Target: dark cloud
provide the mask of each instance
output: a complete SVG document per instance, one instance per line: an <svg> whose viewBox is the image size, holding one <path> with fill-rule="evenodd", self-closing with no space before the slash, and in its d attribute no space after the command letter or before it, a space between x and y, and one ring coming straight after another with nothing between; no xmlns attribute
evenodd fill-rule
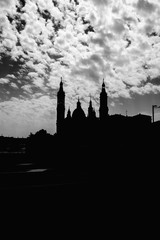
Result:
<svg viewBox="0 0 160 240"><path fill-rule="evenodd" d="M50 18L51 20L51 14L48 10L44 10L42 13L42 16L47 22Z"/></svg>
<svg viewBox="0 0 160 240"><path fill-rule="evenodd" d="M16 28L19 33L23 30L24 30L24 29L26 25L26 21L23 19L21 19L21 16L17 14L18 15L13 16L13 17L9 15L7 17L10 23L10 24L14 23Z"/></svg>
<svg viewBox="0 0 160 240"><path fill-rule="evenodd" d="M90 58L90 60L94 62L95 63L99 64L101 67L103 65L103 61L101 57L98 55L97 54L93 54Z"/></svg>
<svg viewBox="0 0 160 240"><path fill-rule="evenodd" d="M77 5L79 5L79 0L71 0Z"/></svg>
<svg viewBox="0 0 160 240"><path fill-rule="evenodd" d="M53 28L56 34L59 30L59 29L63 29L63 24L62 26L61 21L55 21L55 19L53 19L52 18Z"/></svg>
<svg viewBox="0 0 160 240"><path fill-rule="evenodd" d="M90 32L95 32L94 28L91 24L91 22L87 19L86 21L85 17L82 17L82 23L84 24L85 28L84 32L87 34Z"/></svg>
<svg viewBox="0 0 160 240"><path fill-rule="evenodd" d="M17 74L22 67L23 63L19 60L16 61L14 60L9 56L5 54L1 54L0 65L0 78L4 77L8 74Z"/></svg>
<svg viewBox="0 0 160 240"><path fill-rule="evenodd" d="M150 79L152 78L148 77L146 82L148 83L152 83L154 85L160 86L160 76L157 76L157 77Z"/></svg>
<svg viewBox="0 0 160 240"><path fill-rule="evenodd" d="M145 0L139 0L136 5L136 8L141 11L143 11L150 14L155 11L156 7L156 5L149 2Z"/></svg>
<svg viewBox="0 0 160 240"><path fill-rule="evenodd" d="M18 4L16 5L17 9L18 14L19 13L23 13L24 11L23 12L23 7L25 7L26 1L24 0L19 0L19 6Z"/></svg>
<svg viewBox="0 0 160 240"><path fill-rule="evenodd" d="M97 5L101 6L104 5L109 5L107 4L111 1L107 0L90 0Z"/></svg>
<svg viewBox="0 0 160 240"><path fill-rule="evenodd" d="M93 27L94 26L89 25L85 30L84 32L87 34L90 32L94 32L95 31Z"/></svg>
<svg viewBox="0 0 160 240"><path fill-rule="evenodd" d="M48 54L50 58L55 60L56 61L60 59L61 58L63 58L63 55L56 53L58 54L54 53L56 54L49 52L48 53Z"/></svg>
<svg viewBox="0 0 160 240"><path fill-rule="evenodd" d="M89 80L97 83L98 80L99 82L99 76L100 78L99 72L96 66L96 65L93 64L91 65L87 68L83 68L83 67L76 69L72 70L72 74L75 75L81 76L82 78L82 76Z"/></svg>
<svg viewBox="0 0 160 240"><path fill-rule="evenodd" d="M41 17L43 17L46 21L47 22L50 18L51 20L51 13L47 10L46 9L41 11L38 5L37 6L37 11Z"/></svg>
<svg viewBox="0 0 160 240"><path fill-rule="evenodd" d="M126 48L127 48L131 45L132 41L130 39L126 38L127 43Z"/></svg>
<svg viewBox="0 0 160 240"><path fill-rule="evenodd" d="M4 78L5 81L6 79L6 83L2 84L1 83L0 92L1 99L8 101L11 97L23 96L28 97L32 94L44 92L41 88L35 85L33 79L28 78L28 72L31 70L25 66L25 63L23 63L19 60L17 58L17 61L13 60L10 56L4 54L1 56L0 65L0 79ZM23 86L28 86L26 87Z"/></svg>
<svg viewBox="0 0 160 240"><path fill-rule="evenodd" d="M149 33L147 33L148 38L149 37L156 37L160 35L157 33L158 32L153 31Z"/></svg>
<svg viewBox="0 0 160 240"><path fill-rule="evenodd" d="M100 46L101 47L105 47L106 43L105 44L105 39L104 39L101 37L96 37L95 39L95 37L91 39L91 42Z"/></svg>
<svg viewBox="0 0 160 240"><path fill-rule="evenodd" d="M25 0L19 0L20 5L23 7L25 6L26 2Z"/></svg>
<svg viewBox="0 0 160 240"><path fill-rule="evenodd" d="M124 24L123 23L121 19L114 19L114 23L112 29L115 33L120 34L125 30Z"/></svg>
<svg viewBox="0 0 160 240"><path fill-rule="evenodd" d="M133 18L134 17L128 16L124 14L123 17L123 19L125 22L132 23L136 24L136 20Z"/></svg>

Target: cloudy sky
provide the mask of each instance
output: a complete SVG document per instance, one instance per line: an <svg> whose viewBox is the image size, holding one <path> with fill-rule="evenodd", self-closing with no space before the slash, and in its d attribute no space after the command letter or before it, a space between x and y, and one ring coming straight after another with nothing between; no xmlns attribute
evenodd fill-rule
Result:
<svg viewBox="0 0 160 240"><path fill-rule="evenodd" d="M78 96L81 98L83 109L87 111L89 96L91 93L93 100L93 104L97 111L98 117L99 95L103 78L105 79L106 86L109 98L109 114L120 113L124 115L128 110L128 115L133 115L138 113L142 113L151 115L151 108L152 104L160 105L160 0L154 0L35 0L0 0L0 135L9 136L28 136L30 132L35 132L40 129L44 128L50 133L54 133L56 129L56 95L60 80L63 76L64 86L66 94L66 108L70 107L72 111L75 107ZM155 119L160 120L160 111L157 110Z"/></svg>

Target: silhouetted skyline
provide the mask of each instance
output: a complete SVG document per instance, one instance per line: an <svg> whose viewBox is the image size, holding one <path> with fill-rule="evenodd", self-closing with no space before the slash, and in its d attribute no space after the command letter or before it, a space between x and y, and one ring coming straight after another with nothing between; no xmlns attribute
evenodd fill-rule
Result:
<svg viewBox="0 0 160 240"><path fill-rule="evenodd" d="M86 116L81 104L79 97L77 101L77 106L75 110L71 113L70 107L68 110L67 114L65 114L66 110L65 101L66 96L65 91L63 87L63 81L61 77L59 89L57 93L57 135L62 139L71 139L73 138L76 142L80 138L86 138L87 136L88 141L91 141L94 135L95 140L98 136L102 142L102 137L104 137L106 132L110 136L115 134L116 138L118 134L123 128L124 135L128 130L132 136L132 128L134 128L134 131L138 133L137 131L149 126L151 126L152 118L154 118L148 115L140 114L130 117L126 112L126 116L121 115L117 114L111 115L109 114L108 101L108 97L104 80L102 84L99 99L99 115L97 118L95 110L92 105L92 100L90 95L90 100L88 106L88 112Z"/></svg>

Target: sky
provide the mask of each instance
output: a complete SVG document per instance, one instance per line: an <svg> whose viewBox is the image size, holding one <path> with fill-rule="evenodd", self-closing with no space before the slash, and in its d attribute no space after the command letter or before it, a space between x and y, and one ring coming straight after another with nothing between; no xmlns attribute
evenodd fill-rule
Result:
<svg viewBox="0 0 160 240"><path fill-rule="evenodd" d="M98 115L99 99L103 77L105 82L108 95L109 114L126 114L126 109L129 116L141 113L151 115L152 104L160 105L160 0L154 0L34 0L0 0L0 135L18 137L25 137L43 128L53 135L56 131L56 107L57 101L56 96L60 81L62 76L66 95L66 112L69 107L74 110L78 97L80 98L85 112L87 113L88 104L91 94L93 103ZM155 109L155 120L160 120L160 110Z"/></svg>

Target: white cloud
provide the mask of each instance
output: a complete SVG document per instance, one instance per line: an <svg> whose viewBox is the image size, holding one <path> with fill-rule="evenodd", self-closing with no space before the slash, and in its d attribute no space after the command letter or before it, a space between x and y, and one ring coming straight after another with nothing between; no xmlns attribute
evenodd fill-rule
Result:
<svg viewBox="0 0 160 240"><path fill-rule="evenodd" d="M26 84L22 86L21 89L22 89L27 93L33 94L31 93L33 93L32 88L30 84Z"/></svg>
<svg viewBox="0 0 160 240"><path fill-rule="evenodd" d="M16 79L15 75L11 74L7 74L6 78L7 76L7 78Z"/></svg>
<svg viewBox="0 0 160 240"><path fill-rule="evenodd" d="M83 79L93 80L98 82L100 78L106 75L106 77L115 76L115 83L118 87L120 81L126 96L126 88L122 81L124 81L133 86L140 85L141 81L145 82L146 74L141 71L141 74L138 73L139 69L134 63L139 59L145 61L146 56L154 55L153 40L150 40L146 34L152 31L154 24L158 25L159 18L154 15L159 13L154 6L159 2L145 1L112 1L81 1L77 7L68 1L59 1L59 8L55 7L51 0L47 1L37 0L36 2L28 1L23 9L24 13L20 17L26 21L25 29L19 33L9 23L5 17L5 25L9 29L4 31L4 37L3 46L12 49L12 57L22 56L25 60L26 67L33 71L27 76L30 76L30 81L40 88L44 88L44 78L48 78L47 86L57 86L50 76L54 75L58 77L65 74L66 81L70 81L72 72L76 78L82 81L79 77L80 73ZM95 32L92 32L87 35L83 33L86 28L82 22L82 17L84 17L92 22ZM47 10L50 15L50 19L46 20L39 15L37 5L41 12ZM159 72L155 65L149 72L154 78ZM58 24L58 20L62 28L54 33L54 22ZM131 43L127 49L127 43L126 38L130 39ZM143 16L140 12L151 13L147 16ZM17 46L17 37L20 40L21 46ZM160 49L154 41L157 47L156 52ZM78 18L76 19L75 13L78 13ZM49 65L50 71L46 74ZM124 71L127 69L131 70L128 72ZM135 66L134 69L129 66ZM140 18L140 22L136 19ZM61 71L60 75L57 71ZM121 70L121 76L119 73Z"/></svg>
<svg viewBox="0 0 160 240"><path fill-rule="evenodd" d="M18 85L17 87L16 83L12 82L10 85L15 89L18 89Z"/></svg>
<svg viewBox="0 0 160 240"><path fill-rule="evenodd" d="M11 81L7 78L0 78L0 84L6 84L10 82Z"/></svg>

